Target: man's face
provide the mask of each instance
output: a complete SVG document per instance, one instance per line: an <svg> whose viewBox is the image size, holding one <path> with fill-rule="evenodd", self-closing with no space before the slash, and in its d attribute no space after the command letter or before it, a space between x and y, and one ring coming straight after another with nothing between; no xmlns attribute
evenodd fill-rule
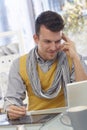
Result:
<svg viewBox="0 0 87 130"><path fill-rule="evenodd" d="M44 26L41 26L39 36L35 35L34 36L35 43L38 45L38 53L40 56L41 57L45 60L51 60L55 58L57 54L60 49L60 47L62 36L62 31L57 32L53 32L49 30Z"/></svg>

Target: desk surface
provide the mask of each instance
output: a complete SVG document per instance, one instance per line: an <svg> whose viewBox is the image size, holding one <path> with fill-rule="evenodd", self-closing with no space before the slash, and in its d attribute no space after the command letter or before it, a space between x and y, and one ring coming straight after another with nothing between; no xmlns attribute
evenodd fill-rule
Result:
<svg viewBox="0 0 87 130"><path fill-rule="evenodd" d="M57 116L48 122L43 126L42 126L41 130L59 130L57 129L62 130L73 130L73 128L68 126L63 125L60 120L60 116L62 115L59 115Z"/></svg>

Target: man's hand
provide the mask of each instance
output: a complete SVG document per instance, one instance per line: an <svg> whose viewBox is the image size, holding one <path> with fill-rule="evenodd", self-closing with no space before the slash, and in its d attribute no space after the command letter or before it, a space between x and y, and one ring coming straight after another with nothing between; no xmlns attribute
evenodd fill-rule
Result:
<svg viewBox="0 0 87 130"><path fill-rule="evenodd" d="M63 45L62 43L61 46L61 50L65 52L66 54L72 58L74 64L75 74L75 80L78 81L87 80L87 76L84 69L80 60L80 58L75 48L75 46L73 42L66 36L63 34L62 33L62 38L64 41Z"/></svg>
<svg viewBox="0 0 87 130"><path fill-rule="evenodd" d="M26 113L26 107L24 106L20 106L10 105L7 109L7 114L10 120L11 119L12 120L17 119L25 115Z"/></svg>
<svg viewBox="0 0 87 130"><path fill-rule="evenodd" d="M62 38L64 41L64 42L61 46L61 50L63 51L69 56L73 59L77 56L79 55L77 54L75 46L73 42L66 36L64 35L66 34L62 34Z"/></svg>

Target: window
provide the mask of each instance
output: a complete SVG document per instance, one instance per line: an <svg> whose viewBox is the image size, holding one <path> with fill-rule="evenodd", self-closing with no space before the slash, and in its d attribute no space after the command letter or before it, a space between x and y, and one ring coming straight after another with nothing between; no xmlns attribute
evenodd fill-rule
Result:
<svg viewBox="0 0 87 130"><path fill-rule="evenodd" d="M22 31L24 38L25 42L25 46L26 50L24 51L28 52L34 45L32 34L33 34L33 30L31 24L32 26L28 10L27 1L28 0L23 1L25 0L1 0L0 3L0 13L1 11L0 16L0 32L11 31L18 31L18 30ZM6 45L10 43L11 41L12 40L8 37L9 38L4 39L1 40L0 45L0 46L2 45ZM3 43L2 41L3 40Z"/></svg>

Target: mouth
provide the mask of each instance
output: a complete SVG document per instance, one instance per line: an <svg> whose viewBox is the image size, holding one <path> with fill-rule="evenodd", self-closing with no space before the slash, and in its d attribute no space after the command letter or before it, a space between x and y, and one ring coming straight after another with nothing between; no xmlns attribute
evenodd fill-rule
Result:
<svg viewBox="0 0 87 130"><path fill-rule="evenodd" d="M59 51L50 51L49 54L55 54Z"/></svg>
<svg viewBox="0 0 87 130"><path fill-rule="evenodd" d="M49 52L49 54L52 58L53 57L58 53L55 51L51 51L53 52Z"/></svg>

